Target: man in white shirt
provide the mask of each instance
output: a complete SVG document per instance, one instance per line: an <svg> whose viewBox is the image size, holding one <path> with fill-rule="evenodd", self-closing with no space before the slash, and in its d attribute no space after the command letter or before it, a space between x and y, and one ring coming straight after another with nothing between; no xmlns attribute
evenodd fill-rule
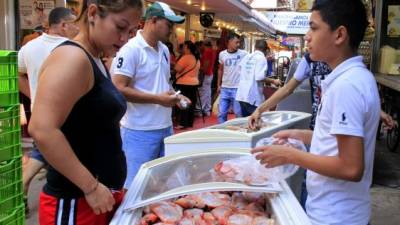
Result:
<svg viewBox="0 0 400 225"><path fill-rule="evenodd" d="M219 109L218 116L218 122L221 123L227 121L227 117L229 108L233 105L233 109L237 118L241 116L240 108L240 104L235 99L240 77L239 69L239 65L244 57L248 54L246 51L239 49L240 43L240 37L234 33L229 33L228 36L228 44L227 49L219 53L219 58L218 81L218 86L217 91L220 95Z"/></svg>
<svg viewBox="0 0 400 225"><path fill-rule="evenodd" d="M63 42L74 37L79 31L79 27L73 23L76 17L71 10L63 7L57 7L52 10L49 15L49 27L48 34L44 33L40 36L30 41L21 48L18 53L19 90L28 97L30 97L31 103L31 109L34 105L35 96L39 77L39 73L42 65L48 56L54 48ZM37 149L33 149L30 155L30 159L23 171L23 182L25 195L27 193L30 182L32 179L46 163L43 157Z"/></svg>
<svg viewBox="0 0 400 225"><path fill-rule="evenodd" d="M191 101L182 95L176 95L169 82L170 78L170 54L168 48L161 42L168 40L174 23L180 23L184 22L184 17L177 16L166 3L156 2L146 9L145 17L146 21L143 30L139 30L134 38L128 41L119 51L113 61L112 67L113 83L125 97L128 103L128 109L121 121L121 133L123 145L123 149L125 153L127 162L127 176L124 187L128 189L142 164L148 161L164 156L164 139L172 134L172 119L171 117L172 107L178 103L180 99L184 99L189 102Z"/></svg>
<svg viewBox="0 0 400 225"><path fill-rule="evenodd" d="M250 116L259 105L262 104L265 98L263 92L264 86L264 82L268 84L272 83L278 87L281 83L279 79L266 78L266 74L268 65L266 57L268 46L265 40L257 40L255 44L255 49L254 53L245 56L240 65L240 80L239 85L237 90L236 99L240 104L242 117Z"/></svg>
<svg viewBox="0 0 400 225"><path fill-rule="evenodd" d="M369 189L371 184L376 135L380 113L380 105L378 89L373 74L364 66L361 56L357 56L357 50L362 39L368 23L364 3L360 0L338 0L334 1L316 1L313 6L310 22L310 29L305 38L308 43L311 60L326 62L332 70L331 74L321 82L322 96L318 110L314 132L307 130L289 130L278 132L274 136L278 138L296 138L301 140L306 144L311 144L310 153L303 152L288 146L275 145L257 148L252 151L260 161L268 167L289 163L295 164L307 169L307 183L308 197L306 205L307 213L313 225L367 225L371 214L370 196Z"/></svg>

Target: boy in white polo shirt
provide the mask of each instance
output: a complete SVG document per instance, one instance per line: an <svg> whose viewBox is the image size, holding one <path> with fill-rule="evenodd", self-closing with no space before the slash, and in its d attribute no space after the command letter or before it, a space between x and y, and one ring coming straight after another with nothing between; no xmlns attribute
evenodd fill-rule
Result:
<svg viewBox="0 0 400 225"><path fill-rule="evenodd" d="M362 57L355 55L368 23L365 8L361 0L317 0L313 5L309 31L306 36L311 59L326 62L333 70L321 84L322 92L322 97L317 116L314 132L307 130L290 130L278 132L274 136L278 138L297 138L307 144L311 144L310 153L303 152L293 148L279 145L257 148L252 150L261 163L269 167L290 163L298 165L307 169L307 183L308 197L306 205L307 213L313 225L367 225L371 214L369 188L371 184L376 134L379 120L380 110L379 96L375 79L362 62Z"/></svg>

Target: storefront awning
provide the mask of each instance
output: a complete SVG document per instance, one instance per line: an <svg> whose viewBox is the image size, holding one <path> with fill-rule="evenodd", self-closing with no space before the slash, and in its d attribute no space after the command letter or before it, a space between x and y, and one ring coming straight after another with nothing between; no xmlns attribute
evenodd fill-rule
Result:
<svg viewBox="0 0 400 225"><path fill-rule="evenodd" d="M180 11L190 14L197 14L206 12L215 13L216 18L221 18L223 19L229 17L231 21L227 22L249 23L247 25L251 27L252 29L256 28L256 30L269 34L275 34L275 29L274 27L263 14L253 9L249 6L240 0L164 0L162 1L168 4L173 8ZM153 0L150 2L154 2Z"/></svg>

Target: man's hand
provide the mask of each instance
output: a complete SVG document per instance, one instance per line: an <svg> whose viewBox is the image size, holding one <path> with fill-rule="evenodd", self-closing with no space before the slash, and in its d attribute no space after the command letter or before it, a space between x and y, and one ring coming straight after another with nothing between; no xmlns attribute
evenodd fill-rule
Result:
<svg viewBox="0 0 400 225"><path fill-rule="evenodd" d="M218 86L216 91L217 95L219 95L221 90L221 86Z"/></svg>
<svg viewBox="0 0 400 225"><path fill-rule="evenodd" d="M159 104L165 107L172 107L178 103L179 102L179 98L175 93L174 91L170 91L159 94Z"/></svg>
<svg viewBox="0 0 400 225"><path fill-rule="evenodd" d="M282 83L280 79L274 79L273 82L274 85L278 87L282 85Z"/></svg>
<svg viewBox="0 0 400 225"><path fill-rule="evenodd" d="M186 109L188 108L190 104L192 104L191 100L187 97L183 95L178 94L180 95L178 95L179 103L175 104L177 105L179 109ZM180 103L181 101L185 101L187 104L186 108L185 106L184 108Z"/></svg>
<svg viewBox="0 0 400 225"><path fill-rule="evenodd" d="M398 126L397 122L393 120L393 118L388 114L382 111L381 110L380 116L385 128L386 129L390 130Z"/></svg>
<svg viewBox="0 0 400 225"><path fill-rule="evenodd" d="M249 116L248 123L248 127L252 130L257 130L258 126L259 128L260 116L261 118L261 113L258 108Z"/></svg>

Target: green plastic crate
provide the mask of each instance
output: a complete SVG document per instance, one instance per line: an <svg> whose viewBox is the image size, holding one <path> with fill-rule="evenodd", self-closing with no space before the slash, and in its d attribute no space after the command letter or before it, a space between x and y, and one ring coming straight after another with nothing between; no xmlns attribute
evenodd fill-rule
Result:
<svg viewBox="0 0 400 225"><path fill-rule="evenodd" d="M0 162L1 162L5 161L10 160L16 157L22 157L21 144L15 144L13 145L8 146L1 148L0 149Z"/></svg>
<svg viewBox="0 0 400 225"><path fill-rule="evenodd" d="M21 204L23 204L23 200L22 177L22 158L18 157L11 160L0 163L0 214L5 213L9 210L15 208Z"/></svg>
<svg viewBox="0 0 400 225"><path fill-rule="evenodd" d="M7 107L0 107L0 149L3 149L21 143L21 136L20 119L20 115L19 111L20 107L19 105L13 105L15 106Z"/></svg>
<svg viewBox="0 0 400 225"><path fill-rule="evenodd" d="M19 102L18 81L17 52L13 51L4 51L0 50L0 107L8 106L20 103Z"/></svg>
<svg viewBox="0 0 400 225"><path fill-rule="evenodd" d="M7 210L9 211L5 213L1 213L0 211L0 225L25 225L24 205L23 204L17 207L18 208Z"/></svg>
<svg viewBox="0 0 400 225"><path fill-rule="evenodd" d="M17 52L15 51L8 51L0 50L0 77L18 77L18 69Z"/></svg>

